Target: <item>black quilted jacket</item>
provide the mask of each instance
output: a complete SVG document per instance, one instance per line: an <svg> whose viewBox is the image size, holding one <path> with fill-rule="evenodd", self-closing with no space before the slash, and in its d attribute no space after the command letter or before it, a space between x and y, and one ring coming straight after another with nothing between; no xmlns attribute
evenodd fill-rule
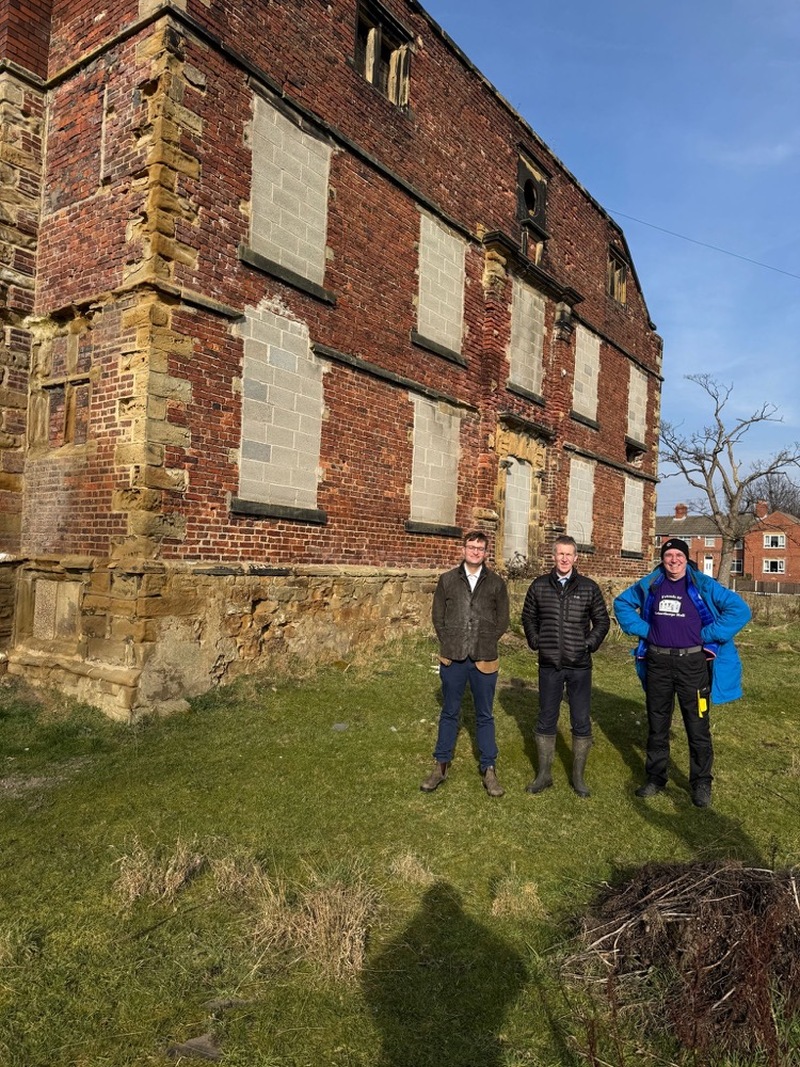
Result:
<svg viewBox="0 0 800 1067"><path fill-rule="evenodd" d="M597 650L608 633L610 625L608 612L600 589L594 581L578 573L575 569L563 590L558 581L555 568L550 573L536 578L529 587L522 612L522 623L530 649L538 652L540 665L561 668L585 668L591 666L591 654Z"/></svg>

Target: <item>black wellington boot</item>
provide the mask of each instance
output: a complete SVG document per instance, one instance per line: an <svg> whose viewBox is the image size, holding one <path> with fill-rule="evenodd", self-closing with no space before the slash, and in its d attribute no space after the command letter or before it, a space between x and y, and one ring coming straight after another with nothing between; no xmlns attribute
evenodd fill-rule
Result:
<svg viewBox="0 0 800 1067"><path fill-rule="evenodd" d="M536 778L526 787L526 791L533 794L538 794L553 785L551 770L555 751L556 735L546 735L536 734L535 738L537 750L537 761L538 765Z"/></svg>
<svg viewBox="0 0 800 1067"><path fill-rule="evenodd" d="M572 786L575 792L581 797L588 798L591 794L584 781L583 777L588 754L593 742L592 737L577 737L573 736L573 754L572 777Z"/></svg>

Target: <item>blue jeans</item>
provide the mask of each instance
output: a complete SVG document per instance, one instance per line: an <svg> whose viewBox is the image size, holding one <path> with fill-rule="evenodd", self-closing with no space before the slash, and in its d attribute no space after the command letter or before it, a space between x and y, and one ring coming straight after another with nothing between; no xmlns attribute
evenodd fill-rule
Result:
<svg viewBox="0 0 800 1067"><path fill-rule="evenodd" d="M556 735L561 701L565 686L569 705L571 732L576 737L591 737L590 713L592 678L592 668L558 668L547 666L540 666L538 675L540 708L536 726L536 733L543 735Z"/></svg>
<svg viewBox="0 0 800 1067"><path fill-rule="evenodd" d="M480 755L480 772L495 764L497 753L493 705L498 673L486 674L479 671L472 659L453 661L449 666L441 665L439 671L443 694L443 704L440 716L437 741L433 756L437 762L450 763L454 754L460 722L462 699L468 682L470 687L476 715L476 740Z"/></svg>

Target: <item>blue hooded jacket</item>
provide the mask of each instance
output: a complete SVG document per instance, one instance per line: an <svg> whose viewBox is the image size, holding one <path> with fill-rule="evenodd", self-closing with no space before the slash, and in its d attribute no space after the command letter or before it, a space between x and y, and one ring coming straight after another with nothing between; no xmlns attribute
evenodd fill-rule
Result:
<svg viewBox="0 0 800 1067"><path fill-rule="evenodd" d="M701 640L707 656L713 661L711 695L714 704L726 703L742 697L742 671L741 662L733 638L751 619L751 611L746 602L737 594L702 572L690 561L686 572L688 593L699 612L702 625ZM665 577L665 570L660 566L652 572L621 593L613 602L613 610L619 624L625 633L639 637L639 644L634 653L637 672L646 689L646 662L647 640L658 588Z"/></svg>

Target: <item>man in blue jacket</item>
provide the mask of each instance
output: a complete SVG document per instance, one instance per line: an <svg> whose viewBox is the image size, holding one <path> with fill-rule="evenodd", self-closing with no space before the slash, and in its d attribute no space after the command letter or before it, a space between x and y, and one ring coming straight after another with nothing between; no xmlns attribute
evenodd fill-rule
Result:
<svg viewBox="0 0 800 1067"><path fill-rule="evenodd" d="M724 703L740 698L742 667L733 638L751 618L750 608L742 598L699 570L689 559L688 543L678 538L669 538L661 548L661 566L620 594L613 602L614 613L624 632L641 638L635 654L637 670L645 688L648 728L645 783L635 792L638 797L649 798L666 788L669 756L669 735L675 696L678 700L688 740L690 759L689 781L694 805L701 808L710 807L713 755L709 718L711 702Z"/></svg>

